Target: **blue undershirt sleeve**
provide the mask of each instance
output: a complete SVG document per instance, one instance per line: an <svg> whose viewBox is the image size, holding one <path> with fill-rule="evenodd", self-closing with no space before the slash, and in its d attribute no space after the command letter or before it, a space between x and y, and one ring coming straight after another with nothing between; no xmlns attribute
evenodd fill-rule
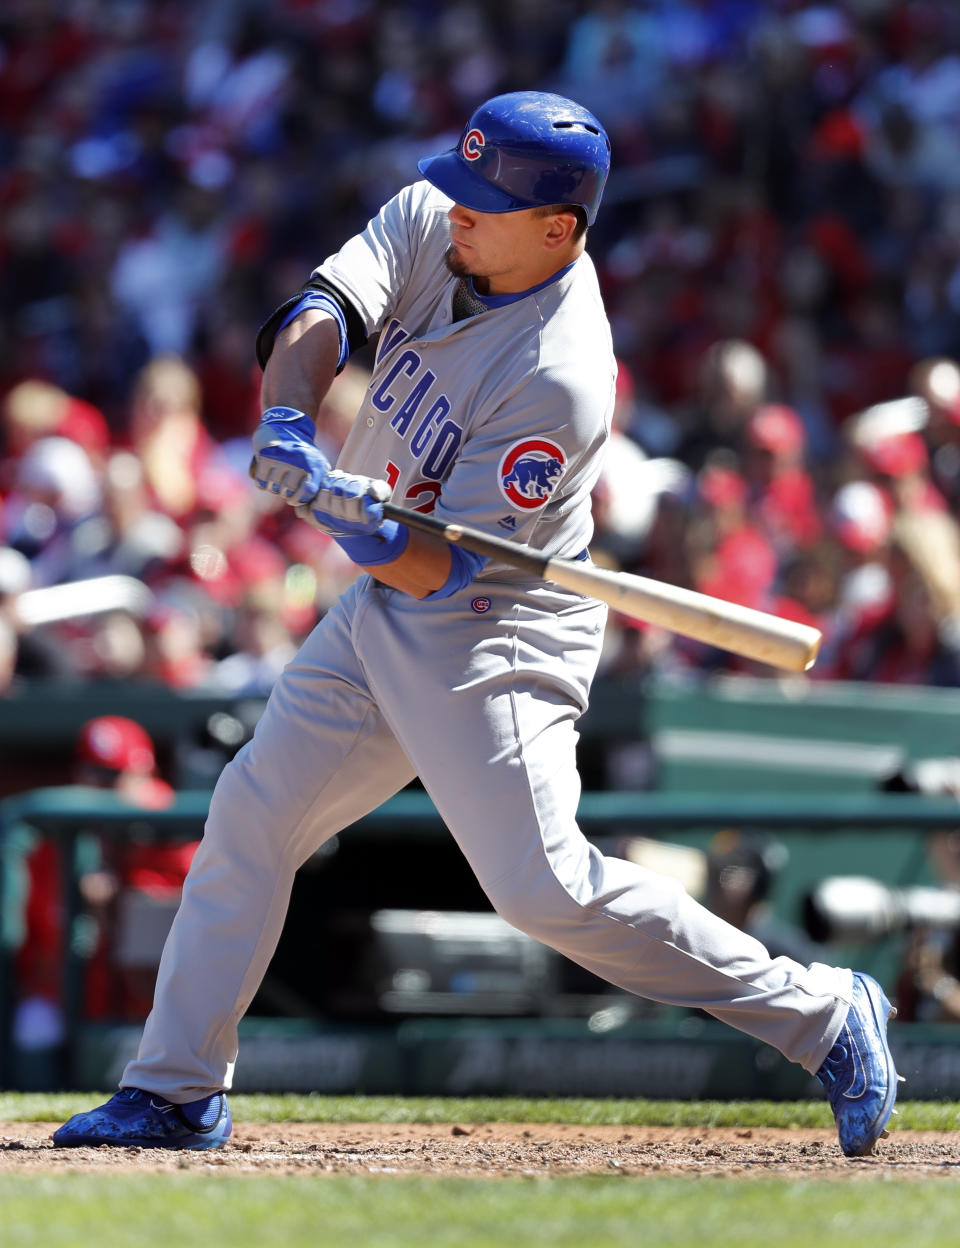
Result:
<svg viewBox="0 0 960 1248"><path fill-rule="evenodd" d="M451 567L447 580L440 588L425 596L424 601L447 598L469 584L488 562L487 558L466 550L458 546L451 546Z"/></svg>

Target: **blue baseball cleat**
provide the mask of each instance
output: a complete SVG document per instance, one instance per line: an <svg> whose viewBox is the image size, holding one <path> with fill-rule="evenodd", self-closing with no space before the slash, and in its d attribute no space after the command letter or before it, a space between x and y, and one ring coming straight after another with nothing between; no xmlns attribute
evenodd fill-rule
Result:
<svg viewBox="0 0 960 1248"><path fill-rule="evenodd" d="M102 1106L74 1116L53 1134L53 1145L61 1147L97 1146L203 1149L221 1146L231 1134L232 1121L225 1093L218 1093L184 1105L173 1104L161 1096L136 1088L123 1088Z"/></svg>
<svg viewBox="0 0 960 1248"><path fill-rule="evenodd" d="M830 1105L836 1120L842 1153L850 1158L871 1154L878 1139L886 1134L885 1128L893 1109L899 1079L886 1038L887 1020L897 1015L879 984L868 974L854 973L853 1001L840 1034L816 1075L827 1091Z"/></svg>

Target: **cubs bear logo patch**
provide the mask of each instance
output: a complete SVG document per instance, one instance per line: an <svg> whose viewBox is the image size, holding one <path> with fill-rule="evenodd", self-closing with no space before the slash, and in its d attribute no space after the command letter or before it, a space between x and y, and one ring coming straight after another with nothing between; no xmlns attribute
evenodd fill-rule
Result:
<svg viewBox="0 0 960 1248"><path fill-rule="evenodd" d="M526 510L538 509L546 503L556 487L565 470L566 458L564 451L556 442L542 438L528 438L513 444L501 460L499 471L499 482L502 493L513 506Z"/></svg>

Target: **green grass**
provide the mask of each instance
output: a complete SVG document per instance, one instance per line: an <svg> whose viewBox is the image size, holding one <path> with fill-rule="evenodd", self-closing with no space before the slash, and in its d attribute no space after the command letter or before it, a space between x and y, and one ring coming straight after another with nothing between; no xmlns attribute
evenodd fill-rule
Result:
<svg viewBox="0 0 960 1248"><path fill-rule="evenodd" d="M728 1248L811 1248L893 1248L907 1242L914 1248L943 1248L957 1244L955 1183L737 1181L713 1178L632 1180L611 1178L467 1180L331 1177L325 1179L264 1177L253 1183L241 1177L161 1175L155 1179L72 1175L55 1178L0 1178L3 1248L61 1248L101 1244L114 1248L167 1248L171 1245L222 1244L235 1248L350 1246L354 1248L623 1248L700 1245Z"/></svg>
<svg viewBox="0 0 960 1248"><path fill-rule="evenodd" d="M833 1119L826 1102L593 1100L583 1099L344 1097L301 1095L231 1095L231 1108L236 1122L263 1123L277 1121L358 1123L372 1121L392 1123L518 1122L608 1125L831 1127ZM0 1093L0 1122L59 1121L107 1099L107 1093ZM960 1130L960 1102L899 1102L898 1129Z"/></svg>
<svg viewBox="0 0 960 1248"><path fill-rule="evenodd" d="M789 1180L752 1171L748 1183L734 1177L630 1175L480 1179L336 1174L223 1174L213 1166L200 1173L0 1173L0 1242L4 1248L187 1248L214 1243L234 1248L522 1248L756 1248L861 1248L947 1248L956 1245L960 1168L947 1165L922 1180L875 1175L858 1168L823 1179ZM515 1121L629 1125L831 1126L830 1112L823 1103L710 1102L269 1096L231 1097L238 1121L443 1122ZM0 1094L0 1121L58 1121L103 1099L96 1094L6 1094ZM901 1107L900 1127L960 1130L960 1104L908 1102Z"/></svg>

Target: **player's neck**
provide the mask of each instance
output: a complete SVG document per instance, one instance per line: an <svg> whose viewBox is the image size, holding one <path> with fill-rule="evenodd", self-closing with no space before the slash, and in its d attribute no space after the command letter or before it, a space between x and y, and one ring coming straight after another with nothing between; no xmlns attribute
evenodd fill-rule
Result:
<svg viewBox="0 0 960 1248"><path fill-rule="evenodd" d="M564 275L568 273L575 263L574 259L567 265L557 271L544 280L518 292L494 293L481 293L477 290L475 279L470 279L473 283L473 297L487 308L501 307L523 299L544 289L553 283L562 279Z"/></svg>
<svg viewBox="0 0 960 1248"><path fill-rule="evenodd" d="M561 252L551 252L541 257L532 257L531 262L507 272L485 276L474 275L472 279L476 294L487 296L518 294L543 286L573 262L583 252L583 243L580 239L577 244L563 248Z"/></svg>

